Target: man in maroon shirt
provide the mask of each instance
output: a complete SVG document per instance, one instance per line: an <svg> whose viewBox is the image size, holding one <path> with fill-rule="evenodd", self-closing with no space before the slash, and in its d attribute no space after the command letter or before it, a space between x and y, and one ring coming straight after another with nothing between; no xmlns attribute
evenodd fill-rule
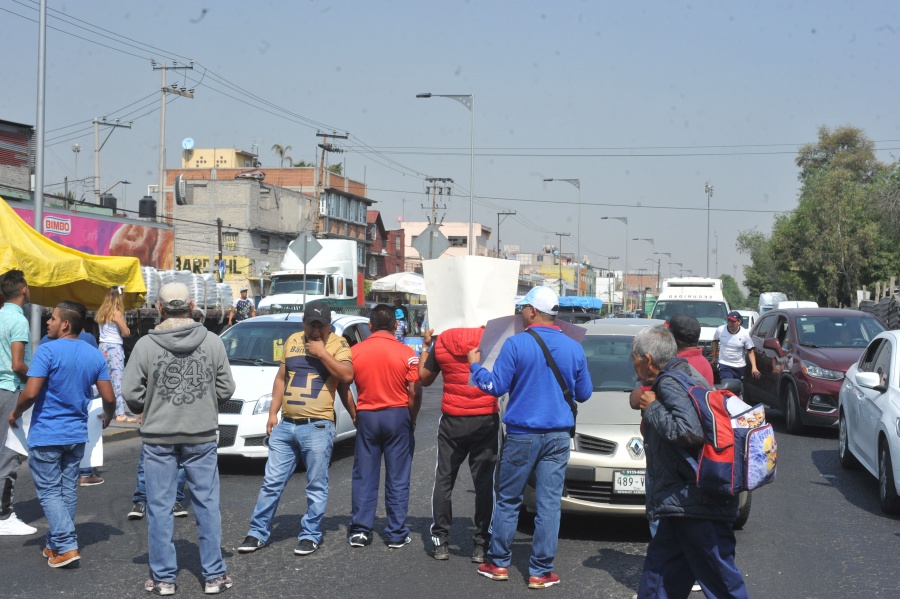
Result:
<svg viewBox="0 0 900 599"><path fill-rule="evenodd" d="M678 352L676 356L686 359L712 386L714 382L712 367L709 362L703 355L702 349L698 345L701 330L701 326L697 319L687 314L675 314L668 322L668 327L676 342Z"/></svg>

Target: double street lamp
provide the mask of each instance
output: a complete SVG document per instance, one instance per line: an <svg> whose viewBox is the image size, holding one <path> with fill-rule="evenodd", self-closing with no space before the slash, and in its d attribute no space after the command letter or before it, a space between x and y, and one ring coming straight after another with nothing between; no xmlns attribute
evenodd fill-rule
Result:
<svg viewBox="0 0 900 599"><path fill-rule="evenodd" d="M474 109L475 99L474 93L465 95L421 93L416 95L417 98L426 98L439 97L452 99L464 105L471 112L470 167L470 186L469 226L468 255L474 255L474 245L475 241L474 230L474 160L475 156L474 147L474 137L475 115Z"/></svg>
<svg viewBox="0 0 900 599"><path fill-rule="evenodd" d="M580 183L580 179L574 178L563 179L545 178L543 182L550 182L557 181L569 183L578 189L578 202L576 240L576 255L574 265L576 269L575 282L575 295L580 297L580 276L581 266L580 243L581 202Z"/></svg>
<svg viewBox="0 0 900 599"><path fill-rule="evenodd" d="M706 277L709 278L709 262L710 248L709 244L710 240L710 201L714 191L714 187L707 180L704 190L707 196L707 234L706 238L707 242L706 255Z"/></svg>
<svg viewBox="0 0 900 599"><path fill-rule="evenodd" d="M627 288L628 266L628 217L611 217L603 216L600 220L607 220L609 219L621 221L625 224L625 260L623 280L623 311L627 311L625 305L627 301Z"/></svg>
<svg viewBox="0 0 900 599"><path fill-rule="evenodd" d="M610 277L611 271L611 263L613 260L617 260L620 258L617 256L608 256L607 276L608 282L608 299L607 316L610 316L611 314L612 307L614 303L613 298L613 291L612 278Z"/></svg>

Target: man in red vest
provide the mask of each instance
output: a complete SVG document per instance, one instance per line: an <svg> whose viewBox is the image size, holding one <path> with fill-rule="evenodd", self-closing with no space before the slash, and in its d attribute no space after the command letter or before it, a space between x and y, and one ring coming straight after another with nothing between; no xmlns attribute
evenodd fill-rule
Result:
<svg viewBox="0 0 900 599"><path fill-rule="evenodd" d="M474 547L472 562L483 563L486 548L490 543L490 527L493 508L493 475L496 465L498 446L499 412L497 399L468 384L469 375L468 352L478 347L484 328L450 328L434 338L432 329L425 332L418 369L422 386L431 386L439 373L443 373L443 393L437 440L437 461L432 499L433 523L430 530L434 547L433 558L440 560L449 560L448 538L452 521L452 490L461 465L468 459L476 495Z"/></svg>

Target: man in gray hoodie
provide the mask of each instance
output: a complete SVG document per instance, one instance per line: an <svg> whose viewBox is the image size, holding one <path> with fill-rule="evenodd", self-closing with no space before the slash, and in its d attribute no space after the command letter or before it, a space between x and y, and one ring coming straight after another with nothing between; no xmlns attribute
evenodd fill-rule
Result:
<svg viewBox="0 0 900 599"><path fill-rule="evenodd" d="M197 519L200 559L206 594L215 594L232 587L221 553L220 491L216 444L219 405L232 397L235 387L225 348L220 338L190 318L194 307L187 285L169 282L160 289L158 307L164 321L135 345L123 376L122 394L132 412L143 415L141 430L146 481L150 578L145 584L145 590L162 595L174 595L177 568L172 512L175 501L178 466L183 465L191 490L190 498Z"/></svg>

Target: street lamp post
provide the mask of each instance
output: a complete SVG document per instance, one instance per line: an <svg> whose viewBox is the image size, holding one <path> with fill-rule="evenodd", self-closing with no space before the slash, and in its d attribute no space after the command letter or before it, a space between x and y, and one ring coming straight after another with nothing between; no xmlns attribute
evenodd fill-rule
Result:
<svg viewBox="0 0 900 599"><path fill-rule="evenodd" d="M683 265L682 263L674 262L669 262L670 270L670 277L672 274L672 265L676 265L680 267L680 272L679 276L683 276Z"/></svg>
<svg viewBox="0 0 900 599"><path fill-rule="evenodd" d="M465 95L421 93L415 97L421 98L443 97L452 99L462 104L468 108L471 114L470 162L470 182L469 233L468 246L469 248L468 255L475 255L474 248L475 239L474 232L474 163L475 153L474 149L475 105L475 97L474 93Z"/></svg>
<svg viewBox="0 0 900 599"><path fill-rule="evenodd" d="M576 257L575 262L576 274L575 278L576 296L580 296L580 285L581 279L580 275L581 267L580 242L581 203L580 179L575 178L561 179L545 178L543 182L548 182L557 181L569 183L578 189L578 194L576 242Z"/></svg>
<svg viewBox="0 0 900 599"><path fill-rule="evenodd" d="M707 234L706 241L707 239L706 260L706 277L709 278L709 261L710 249L709 245L710 229L710 200L714 192L714 187L707 181L705 184L705 192L707 195Z"/></svg>
<svg viewBox="0 0 900 599"><path fill-rule="evenodd" d="M627 300L627 288L628 266L628 242L629 238L628 233L628 217L611 217L603 216L600 220L609 220L607 219L619 220L625 224L625 260L623 280L623 311L628 311L625 307Z"/></svg>
<svg viewBox="0 0 900 599"><path fill-rule="evenodd" d="M661 291L661 258L658 258L657 269L657 292ZM654 252L654 254L660 256L665 255L671 260L672 255L668 252ZM670 267L670 278L672 273Z"/></svg>
<svg viewBox="0 0 900 599"><path fill-rule="evenodd" d="M559 295L561 298L564 294L563 287L562 258L562 250L561 245L562 241L562 237L571 235L568 233L562 233L558 232L554 234L559 236L558 256L559 272Z"/></svg>
<svg viewBox="0 0 900 599"><path fill-rule="evenodd" d="M613 297L612 281L610 277L610 268L612 260L617 260L620 258L617 256L609 256L608 259L607 275L608 283L608 303L607 316L609 317L611 314L612 305L614 304Z"/></svg>
<svg viewBox="0 0 900 599"><path fill-rule="evenodd" d="M655 240L652 238L632 238L632 240L641 241L646 241L650 243L651 245L651 256L656 253L655 252Z"/></svg>

